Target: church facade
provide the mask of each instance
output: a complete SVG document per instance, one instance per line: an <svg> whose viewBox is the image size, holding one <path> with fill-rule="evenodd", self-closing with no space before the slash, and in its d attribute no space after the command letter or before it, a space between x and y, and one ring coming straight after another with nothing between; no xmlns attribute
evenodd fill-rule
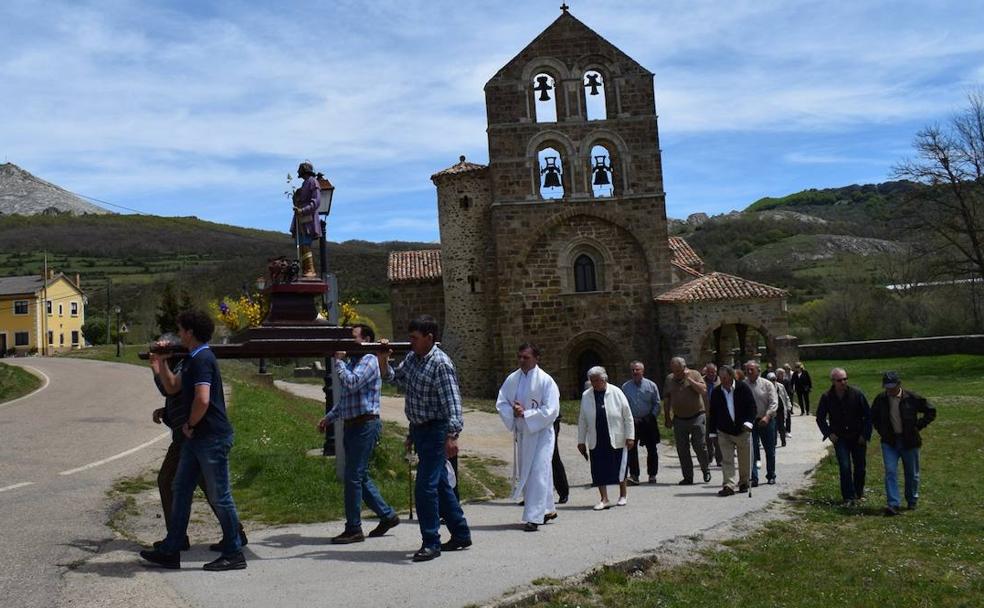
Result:
<svg viewBox="0 0 984 608"><path fill-rule="evenodd" d="M579 394L588 367L603 364L614 381L627 378L629 361L641 359L653 373L662 373L670 356L681 355L694 363L754 355L763 348L768 357L796 357L787 350L785 291L722 273L705 273L702 261L683 239L668 236L653 75L565 10L561 16L489 80L485 87L488 122L489 165L474 164L464 159L431 177L437 188L441 251L393 252L389 269L395 331L400 331L414 315L429 313L443 322L442 343L458 367L463 393L490 397L507 371L515 367L516 346L531 340L544 350L541 365L555 377L565 397Z"/></svg>

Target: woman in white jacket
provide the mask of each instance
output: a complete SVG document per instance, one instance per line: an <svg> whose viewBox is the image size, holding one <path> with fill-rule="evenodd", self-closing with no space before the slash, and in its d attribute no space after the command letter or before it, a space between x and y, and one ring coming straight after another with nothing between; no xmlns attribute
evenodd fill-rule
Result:
<svg viewBox="0 0 984 608"><path fill-rule="evenodd" d="M578 449L584 457L590 461L592 485L598 488L601 501L593 508L598 511L610 508L607 486L618 484L620 493L616 506L623 506L627 504L626 472L628 451L634 445L635 426L628 400L619 388L607 383L608 377L604 367L596 366L587 371L591 387L582 394L578 428Z"/></svg>

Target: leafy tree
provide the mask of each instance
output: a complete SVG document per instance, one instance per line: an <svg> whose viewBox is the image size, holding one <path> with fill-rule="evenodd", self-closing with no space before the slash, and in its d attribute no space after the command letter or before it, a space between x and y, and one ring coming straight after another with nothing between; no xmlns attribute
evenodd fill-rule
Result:
<svg viewBox="0 0 984 608"><path fill-rule="evenodd" d="M97 345L105 343L106 333L106 325L105 320L98 317L89 317L86 321L82 328L82 333L86 341L93 345Z"/></svg>
<svg viewBox="0 0 984 608"><path fill-rule="evenodd" d="M181 309L176 296L173 283L169 282L164 285L161 294L161 299L155 315L155 322L161 334L172 333L177 333L177 327L176 318Z"/></svg>
<svg viewBox="0 0 984 608"><path fill-rule="evenodd" d="M181 299L179 307L179 311L184 311L189 310L195 308L195 305L190 294L187 290L181 290Z"/></svg>

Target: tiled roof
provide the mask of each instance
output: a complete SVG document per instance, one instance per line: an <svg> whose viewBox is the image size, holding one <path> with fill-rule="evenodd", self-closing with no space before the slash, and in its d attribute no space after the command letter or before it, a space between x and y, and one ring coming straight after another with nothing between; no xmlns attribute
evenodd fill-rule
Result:
<svg viewBox="0 0 984 608"><path fill-rule="evenodd" d="M703 268L703 260L686 241L681 237L672 236L667 240L672 254L672 261L699 271Z"/></svg>
<svg viewBox="0 0 984 608"><path fill-rule="evenodd" d="M481 170L487 168L487 166L466 161L465 156L461 155L458 163L438 172L431 176L431 179L441 176L458 174L473 171Z"/></svg>
<svg viewBox="0 0 984 608"><path fill-rule="evenodd" d="M442 275L440 249L428 249L430 250L406 251L394 251L390 252L388 268L388 280L392 283L398 283L437 280L441 279Z"/></svg>
<svg viewBox="0 0 984 608"><path fill-rule="evenodd" d="M674 259L671 263L673 267L679 270L683 273L692 277L697 278L704 276L700 272L675 260Z"/></svg>
<svg viewBox="0 0 984 608"><path fill-rule="evenodd" d="M784 290L775 287L741 278L736 276L718 272L712 272L677 286L654 299L658 302L665 303L674 303L725 300L766 299L778 299L787 297L788 293Z"/></svg>

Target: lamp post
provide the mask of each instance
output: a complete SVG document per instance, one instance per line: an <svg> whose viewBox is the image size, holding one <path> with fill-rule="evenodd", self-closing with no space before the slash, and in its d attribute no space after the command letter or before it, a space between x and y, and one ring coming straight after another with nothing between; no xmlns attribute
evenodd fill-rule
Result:
<svg viewBox="0 0 984 608"><path fill-rule="evenodd" d="M116 314L116 356L118 359L121 355L121 338L120 329L121 307L115 305L114 310Z"/></svg>
<svg viewBox="0 0 984 608"><path fill-rule="evenodd" d="M265 277L261 276L257 278L255 283L257 290L261 293L265 290L266 284ZM259 362L258 374L265 374L267 373L265 357L260 357Z"/></svg>
<svg viewBox="0 0 984 608"><path fill-rule="evenodd" d="M320 268L322 280L330 287L323 297L322 306L327 311L329 323L336 324L338 319L337 310L338 303L337 292L337 285L329 274L327 259L327 219L330 213L335 188L328 179L319 173L316 177L320 191L320 205L318 211L322 236L320 240ZM343 476L344 459L341 448L343 440L342 433L342 425L335 423L332 428L326 429L323 451L324 456L336 455L336 473L341 480ZM337 399L333 387L336 377L332 357L325 357L324 362L324 376L325 410L326 414L334 407Z"/></svg>

